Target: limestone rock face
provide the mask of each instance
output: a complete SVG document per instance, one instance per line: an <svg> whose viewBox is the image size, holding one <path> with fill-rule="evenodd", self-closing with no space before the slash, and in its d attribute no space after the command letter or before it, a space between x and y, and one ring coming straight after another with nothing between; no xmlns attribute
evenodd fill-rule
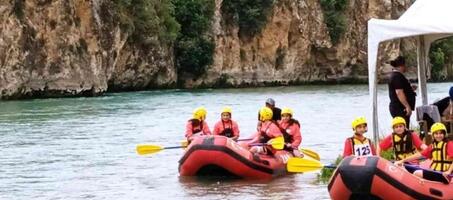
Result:
<svg viewBox="0 0 453 200"><path fill-rule="evenodd" d="M127 41L128 36L121 32L117 23L112 20L111 3L107 0L76 0L72 1L64 0L53 1L43 0L19 1L0 1L0 99L58 96L85 96L96 95L109 90L136 90L149 88L170 86L175 84L176 76L171 48L158 43L150 49L143 50L129 45Z"/></svg>
<svg viewBox="0 0 453 200"><path fill-rule="evenodd" d="M397 19L410 5L410 0L372 0L368 1L356 0L349 0L346 12L347 27L337 44L333 45L325 23L323 11L318 0L279 0L274 7L262 32L254 37L245 39L240 37L239 28L224 22L221 11L222 0L216 0L217 7L213 23L213 34L216 46L214 59L214 63L210 66L207 75L194 81L189 79L185 83L186 87L195 87L201 85L209 85L221 83L234 86L241 86L275 84L283 84L315 82L338 81L352 79L367 80L367 22L370 18ZM384 62L398 54L400 49L399 40L388 43L384 43L381 48L380 60Z"/></svg>
<svg viewBox="0 0 453 200"><path fill-rule="evenodd" d="M61 96L90 96L100 94L106 91L124 91L171 87L176 86L176 81L182 81L180 85L187 88L226 85L234 87L243 86L282 85L301 83L338 81L351 79L367 80L367 21L371 18L397 19L410 5L412 0L349 0L345 13L347 26L338 43L332 44L324 19L324 13L318 0L277 0L267 19L267 23L259 34L249 37L240 37L238 25L227 23L221 8L223 0L215 0L216 7L211 30L208 34L214 39L215 49L212 65L208 66L206 74L200 77L178 78L174 62L173 46L162 43L157 36L150 39L151 46L144 48L128 42L129 36L119 28L119 22L114 20L113 5L110 0L26 0L0 1L0 99L27 98ZM389 69L385 62L399 54L401 50L414 50L414 42L410 40L382 43L379 59L379 71L383 74Z"/></svg>

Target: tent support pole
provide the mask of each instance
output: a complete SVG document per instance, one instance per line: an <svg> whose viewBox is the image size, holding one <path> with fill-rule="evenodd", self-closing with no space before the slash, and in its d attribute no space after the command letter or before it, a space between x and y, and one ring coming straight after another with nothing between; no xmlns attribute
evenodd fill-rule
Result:
<svg viewBox="0 0 453 200"><path fill-rule="evenodd" d="M426 73L427 59L425 47L425 40L424 36L419 36L418 39L417 57L418 67L418 81L419 93L421 94L422 104L422 105L426 105L428 104L427 99L427 88L426 84L427 82L426 77Z"/></svg>
<svg viewBox="0 0 453 200"><path fill-rule="evenodd" d="M373 63L372 65L373 69L368 71L369 75L369 89L372 105L371 112L372 110L371 117L371 131L373 135L373 140L376 147L379 143L379 133L378 118L377 93L378 83L377 64L377 58ZM376 56L377 56L379 51L378 44L380 43L376 44L376 51L377 49ZM367 44L370 45L368 48L373 45Z"/></svg>
<svg viewBox="0 0 453 200"><path fill-rule="evenodd" d="M373 137L375 148L379 143L379 132L378 119L377 100L377 88L378 84L377 79L377 75L375 75L372 83L374 87L372 87L372 110L372 125Z"/></svg>

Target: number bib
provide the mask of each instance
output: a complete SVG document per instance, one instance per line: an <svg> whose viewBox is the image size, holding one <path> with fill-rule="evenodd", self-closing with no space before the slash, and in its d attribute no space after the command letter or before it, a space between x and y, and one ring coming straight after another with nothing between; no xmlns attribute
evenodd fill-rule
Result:
<svg viewBox="0 0 453 200"><path fill-rule="evenodd" d="M359 156L370 156L372 155L371 148L370 144L368 143L366 144L355 144L354 147L354 155Z"/></svg>

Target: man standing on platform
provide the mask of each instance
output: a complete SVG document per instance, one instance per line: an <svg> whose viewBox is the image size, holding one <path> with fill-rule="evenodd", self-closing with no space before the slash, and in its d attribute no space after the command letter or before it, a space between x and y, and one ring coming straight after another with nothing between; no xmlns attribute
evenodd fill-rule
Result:
<svg viewBox="0 0 453 200"><path fill-rule="evenodd" d="M406 122L406 127L409 128L410 122L410 117L415 107L415 99L416 95L415 91L416 87L411 85L408 79L403 74L407 69L404 57L398 56L396 59L391 61L390 64L394 67L390 75L388 86L389 88L389 95L390 101L389 108L392 118L399 116L404 118Z"/></svg>

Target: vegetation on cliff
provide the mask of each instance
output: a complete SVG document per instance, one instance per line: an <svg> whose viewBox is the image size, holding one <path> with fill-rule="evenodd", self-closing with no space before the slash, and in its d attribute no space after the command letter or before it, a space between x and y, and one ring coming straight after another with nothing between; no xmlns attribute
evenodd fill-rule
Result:
<svg viewBox="0 0 453 200"><path fill-rule="evenodd" d="M182 0L162 0L158 1L148 0L113 0L114 12L114 17L120 22L120 26L122 30L130 35L129 39L132 44L137 44L146 48L155 45L159 41L168 44L174 48L175 56L175 63L179 74L189 73L196 77L202 75L205 71L207 66L212 63L212 59L214 48L214 44L212 40L206 33L210 30L215 6L215 0L194 0L190 1Z"/></svg>
<svg viewBox="0 0 453 200"><path fill-rule="evenodd" d="M247 37L252 37L261 32L262 28L266 25L268 15L272 9L274 4L275 0L224 0L222 4L222 10L223 16L228 20L226 21L239 26L239 32L240 36Z"/></svg>
<svg viewBox="0 0 453 200"><path fill-rule="evenodd" d="M215 6L215 0L193 0L189 1L185 0L171 0L176 8L175 17L181 26L181 30L174 47L175 53L176 66L179 74L189 73L197 77L205 73L206 67L212 63L214 50L215 46L212 38L207 33L211 28L211 22L214 14Z"/></svg>
<svg viewBox="0 0 453 200"><path fill-rule="evenodd" d="M130 41L136 44L140 44L146 46L155 44L157 36L161 42L171 43L176 40L180 29L180 26L173 16L174 14L174 7L170 0L162 0L158 1L148 0L112 0L115 10L114 15L119 22L121 27L126 33L130 34Z"/></svg>
<svg viewBox="0 0 453 200"><path fill-rule="evenodd" d="M344 13L345 10L347 6L348 2L347 0L320 0L320 3L324 13L324 20L327 26L331 40L333 44L337 44L339 41L341 36L344 32L346 29L347 24L346 23L346 17Z"/></svg>
<svg viewBox="0 0 453 200"><path fill-rule="evenodd" d="M446 65L449 66L453 65L453 37L449 37L449 38L444 39L434 42L431 47L429 55L431 64L432 64L432 80L437 81L444 81L449 79L449 77L447 77L448 73L445 73L444 70Z"/></svg>

